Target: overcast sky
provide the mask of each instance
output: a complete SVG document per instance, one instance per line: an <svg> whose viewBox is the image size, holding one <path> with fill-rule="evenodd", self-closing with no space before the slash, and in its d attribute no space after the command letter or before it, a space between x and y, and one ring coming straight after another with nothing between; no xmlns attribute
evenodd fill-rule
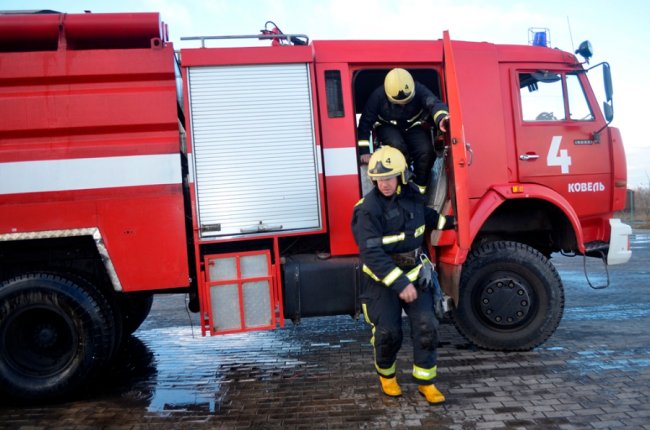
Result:
<svg viewBox="0 0 650 430"><path fill-rule="evenodd" d="M552 47L574 51L582 40L590 39L595 52L592 65L605 60L610 63L613 75L615 118L612 125L621 128L628 164L628 183L630 188L650 187L650 143L644 125L650 122L646 115L650 98L649 79L644 77L650 70L646 44L650 37L650 3L646 0L631 0L616 2L609 0L482 1L478 0L175 0L118 0L85 2L78 0L0 0L0 9L11 10L50 9L68 13L93 12L126 12L157 11L169 26L170 37L177 47L194 46L191 42L179 42L182 36L257 34L267 20L272 20L286 33L303 33L314 39L440 39L444 30L449 30L452 39L498 43L523 44L528 43L528 29L532 27L549 28Z"/></svg>

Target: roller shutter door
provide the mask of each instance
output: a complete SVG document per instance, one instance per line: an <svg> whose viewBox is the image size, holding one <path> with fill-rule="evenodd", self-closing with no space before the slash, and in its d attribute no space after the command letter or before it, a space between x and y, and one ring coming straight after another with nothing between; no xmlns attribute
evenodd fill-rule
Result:
<svg viewBox="0 0 650 430"><path fill-rule="evenodd" d="M194 67L189 69L189 94L194 170L199 222L202 237L239 235L271 231L291 231L320 230L322 225L318 170L318 155L316 150L308 64L281 64L270 65Z"/></svg>

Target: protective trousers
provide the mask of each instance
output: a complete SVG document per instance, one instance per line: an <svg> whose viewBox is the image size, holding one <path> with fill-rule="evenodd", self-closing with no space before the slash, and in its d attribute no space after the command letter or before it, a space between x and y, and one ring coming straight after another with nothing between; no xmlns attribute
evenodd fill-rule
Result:
<svg viewBox="0 0 650 430"><path fill-rule="evenodd" d="M422 289L416 286L418 293L417 299L410 303L403 302L394 290L374 281L369 276L364 276L365 285L362 303L365 319L372 327L373 336L370 343L374 346L375 366L380 376L391 377L396 374L396 358L402 344L403 337L402 326L402 308L406 313L409 319L413 346L413 377L417 384L423 385L434 384L437 370L437 364L438 323L433 311L433 296L431 288Z"/></svg>
<svg viewBox="0 0 650 430"><path fill-rule="evenodd" d="M403 130L391 124L383 124L376 129L377 136L381 145L389 145L401 151L407 160L413 164L413 170L415 177L413 181L419 186L426 187L428 184L431 169L435 160L435 153L431 139L430 132L419 126L414 126L407 130Z"/></svg>

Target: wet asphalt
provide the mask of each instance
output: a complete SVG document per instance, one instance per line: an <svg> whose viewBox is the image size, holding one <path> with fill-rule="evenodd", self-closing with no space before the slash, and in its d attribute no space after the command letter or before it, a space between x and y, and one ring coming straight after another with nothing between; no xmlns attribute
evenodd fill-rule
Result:
<svg viewBox="0 0 650 430"><path fill-rule="evenodd" d="M528 352L508 353L484 351L471 347L449 323L442 324L440 334L438 386L447 396L446 404L430 407L408 381L411 348L407 333L398 364L404 396L390 399L381 394L372 363L369 328L363 321L345 317L311 318L294 327L290 321L282 330L202 338L196 315L185 311L185 295L157 296L151 313L139 330L126 340L115 364L93 387L77 397L46 405L14 405L9 398L0 399L0 429L44 430L49 429L253 429L399 429L416 428L449 429L650 429L650 230L635 230L632 261L626 265L609 267L610 287L594 290L586 283L582 257L555 256L552 260L560 272L566 291L565 315L557 331L545 344ZM603 264L588 258L586 268L595 287L607 283Z"/></svg>

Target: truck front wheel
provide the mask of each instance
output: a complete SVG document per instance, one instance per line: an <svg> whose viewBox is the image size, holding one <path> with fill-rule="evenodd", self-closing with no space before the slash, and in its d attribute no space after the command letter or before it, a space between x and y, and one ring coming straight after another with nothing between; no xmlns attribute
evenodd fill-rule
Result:
<svg viewBox="0 0 650 430"><path fill-rule="evenodd" d="M73 279L47 273L33 273L12 278L0 284L0 388L14 398L22 400L47 400L68 394L90 380L109 358L113 344L113 327L106 314L94 296Z"/></svg>
<svg viewBox="0 0 650 430"><path fill-rule="evenodd" d="M531 247L517 242L496 241L484 244L471 251L463 267L460 284L459 301L453 313L454 322L460 333L471 342L479 347L492 350L515 351L529 350L543 343L556 329L561 319L564 306L564 293L561 280L555 268L546 257Z"/></svg>

